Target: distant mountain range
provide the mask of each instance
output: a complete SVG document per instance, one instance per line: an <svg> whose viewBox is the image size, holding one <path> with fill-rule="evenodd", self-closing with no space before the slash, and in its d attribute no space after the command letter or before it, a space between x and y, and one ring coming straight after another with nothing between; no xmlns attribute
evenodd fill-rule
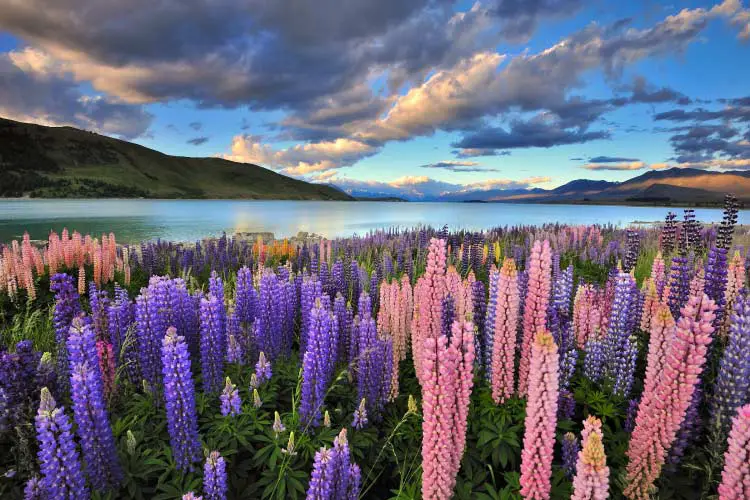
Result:
<svg viewBox="0 0 750 500"><path fill-rule="evenodd" d="M676 168L647 172L624 182L579 179L550 190L538 188L526 189L455 191L432 196L414 194L414 190L401 193L368 192L365 188L349 193L335 185L317 184L287 177L260 166L214 158L197 158L172 156L129 142L70 127L48 127L0 118L0 197L77 197L214 198L311 200L348 200L379 199L385 201L442 201L465 202L675 204L708 205L721 203L726 192L734 193L740 201L750 203L750 172L742 171L719 172Z"/></svg>
<svg viewBox="0 0 750 500"><path fill-rule="evenodd" d="M340 190L326 185L310 183L288 177L256 165L234 162L218 158L195 158L171 156L139 145L70 127L47 127L0 118L0 197L17 197L21 196L93 198L104 197L191 198L281 199L294 200L353 200L354 198Z"/></svg>
<svg viewBox="0 0 750 500"><path fill-rule="evenodd" d="M712 205L722 203L725 193L734 193L741 202L750 202L750 172L742 171L718 172L687 168L672 168L658 171L650 171L623 182L614 182L599 180L578 179L553 189L547 190L542 188L475 191L448 193L430 197L404 196L411 201L505 202L524 203L654 204ZM361 192L356 194L360 199L365 196Z"/></svg>

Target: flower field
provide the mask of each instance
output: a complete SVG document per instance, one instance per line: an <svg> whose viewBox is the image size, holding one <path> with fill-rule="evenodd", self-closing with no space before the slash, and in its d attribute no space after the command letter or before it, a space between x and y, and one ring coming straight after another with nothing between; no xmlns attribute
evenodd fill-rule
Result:
<svg viewBox="0 0 750 500"><path fill-rule="evenodd" d="M121 246L112 234L97 237L64 231L39 244L28 239L0 244L0 498L39 499L137 498L148 499L391 499L547 499L750 498L750 294L747 289L749 233L736 226L738 203L727 195L723 223L705 228L688 209L681 218L669 212L661 225L624 229L606 226L503 227L481 232L427 228L389 230L343 239L253 241L224 237L189 244L158 241Z"/></svg>

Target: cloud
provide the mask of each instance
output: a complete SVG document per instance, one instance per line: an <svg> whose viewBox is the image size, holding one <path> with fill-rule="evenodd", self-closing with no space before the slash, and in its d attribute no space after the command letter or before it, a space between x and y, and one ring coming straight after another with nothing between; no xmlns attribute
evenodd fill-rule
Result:
<svg viewBox="0 0 750 500"><path fill-rule="evenodd" d="M727 106L719 109L698 108L693 110L672 110L656 115L654 119L678 122L693 122L690 124L677 126L666 130L673 133L669 140L675 154L673 160L682 166L698 168L730 169L734 168L745 169L750 160L750 102L747 98L720 99Z"/></svg>
<svg viewBox="0 0 750 500"><path fill-rule="evenodd" d="M421 165L420 168L442 169L454 172L498 172L498 170L493 168L486 168L481 166L478 162L471 161L444 160L436 163Z"/></svg>
<svg viewBox="0 0 750 500"><path fill-rule="evenodd" d="M199 137L193 138L188 140L187 143L190 144L197 146L201 145L207 142L208 142L209 138L204 136Z"/></svg>
<svg viewBox="0 0 750 500"><path fill-rule="evenodd" d="M487 148L464 148L460 149L451 151L457 158L469 158L487 156L508 156L512 153L509 151L499 151L495 149Z"/></svg>
<svg viewBox="0 0 750 500"><path fill-rule="evenodd" d="M597 156L589 159L589 162L594 164L599 163L623 163L623 162L627 163L638 162L638 159L621 157L601 156ZM575 160L572 157L571 160ZM581 160L579 157L577 160Z"/></svg>
<svg viewBox="0 0 750 500"><path fill-rule="evenodd" d="M198 121L189 123L189 127L196 131L200 131L202 129L203 125L201 122L196 122Z"/></svg>
<svg viewBox="0 0 750 500"><path fill-rule="evenodd" d="M107 96L97 104L99 116L119 112L116 126L110 119L106 128L132 135L143 127L131 125L143 110L140 104L185 100L199 107L238 108L279 111L283 116L271 126L276 134L265 141L295 141L299 144L279 149L248 135L237 135L226 157L261 163L290 174L306 175L347 166L379 152L385 143L429 135L441 130L464 133L458 155L497 154L503 148L543 147L580 143L609 137L610 131L597 128L605 113L634 102L688 102L680 92L636 82L630 97L590 100L573 95L592 71L602 71L610 82L620 79L624 69L646 58L680 53L699 39L710 21L723 18L742 36L748 31L748 12L738 0L727 0L711 9L685 9L647 28L632 28L625 20L605 27L594 23L537 52L497 53L500 42L525 40L544 20L574 15L583 0L486 0L458 12L452 0L350 0L321 0L312 4L291 0L239 2L228 0L102 2L95 0L28 0L6 3L0 13L0 28L28 44L12 53L16 67L39 82L56 78L71 83L85 83ZM39 105L27 116L47 117L56 114ZM24 92L23 83L14 80L12 95ZM512 119L516 113L534 115L531 120ZM519 134L523 129L535 134L527 140ZM43 105L54 110L56 104L47 99Z"/></svg>
<svg viewBox="0 0 750 500"><path fill-rule="evenodd" d="M152 122L153 116L140 106L125 105L97 95L86 95L80 89L78 84L47 69L50 63L41 57L20 60L8 54L0 54L0 116L21 121L38 123L43 125L58 126L67 125L130 139L144 135Z"/></svg>
<svg viewBox="0 0 750 500"><path fill-rule="evenodd" d="M629 163L589 163L582 166L581 168L594 171L631 171L644 169L647 165L641 161L634 161Z"/></svg>
<svg viewBox="0 0 750 500"><path fill-rule="evenodd" d="M486 127L466 135L452 146L457 148L504 149L527 148L548 148L560 145L581 143L599 139L609 139L609 131L589 131L583 128L566 128L557 120L549 121L544 115L538 115L529 121L513 120L507 129L500 127Z"/></svg>
<svg viewBox="0 0 750 500"><path fill-rule="evenodd" d="M304 175L349 166L361 159L376 154L380 149L363 142L342 138L323 142L303 144L283 149L275 149L268 145L262 143L258 137L250 135L240 135L233 138L230 153L222 156L226 159L234 161L258 164L277 170L289 175Z"/></svg>

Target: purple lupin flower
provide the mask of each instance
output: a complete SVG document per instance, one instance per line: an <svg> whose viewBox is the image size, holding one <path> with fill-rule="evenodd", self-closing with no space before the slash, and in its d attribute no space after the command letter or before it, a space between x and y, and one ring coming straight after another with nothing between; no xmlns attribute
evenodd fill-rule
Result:
<svg viewBox="0 0 750 500"><path fill-rule="evenodd" d="M57 407L54 399L47 388L41 389L40 405L35 420L39 449L38 456L42 478L42 488L45 493L45 498L58 499L85 500L89 498L89 494L81 467L80 458L75 446L69 418L65 415L63 407Z"/></svg>
<svg viewBox="0 0 750 500"><path fill-rule="evenodd" d="M187 346L183 337L177 335L176 328L170 327L162 343L162 357L167 420L173 456L179 470L187 472L193 469L193 464L201 459L201 445L199 440L197 416L194 394L194 386L191 373L190 359Z"/></svg>
<svg viewBox="0 0 750 500"><path fill-rule="evenodd" d="M379 280L376 272L374 270L370 278L369 292L370 298L370 302L373 309L377 308L379 297Z"/></svg>
<svg viewBox="0 0 750 500"><path fill-rule="evenodd" d="M747 290L743 290L736 300L728 334L727 344L723 353L711 400L710 409L712 428L717 429L724 438L729 433L732 419L735 415L738 408L750 402L750 295ZM723 443L725 439L718 439Z"/></svg>
<svg viewBox="0 0 750 500"><path fill-rule="evenodd" d="M442 307L441 330L442 334L448 338L451 336L452 326L456 316L455 307L455 301L451 294L447 292L442 301Z"/></svg>
<svg viewBox="0 0 750 500"><path fill-rule="evenodd" d="M91 281L89 284L89 304L91 311L91 321L95 331L97 340L104 340L111 341L108 337L107 314L107 308L109 304L109 298L107 292L99 289L95 282Z"/></svg>
<svg viewBox="0 0 750 500"><path fill-rule="evenodd" d="M625 273L621 273L616 277L614 299L608 325L608 332L604 341L605 349L605 370L608 377L613 381L615 394L627 397L632 386L637 354L637 345L631 337L633 322L630 317L633 312L634 284L632 277Z"/></svg>
<svg viewBox="0 0 750 500"><path fill-rule="evenodd" d="M635 427L636 420L640 399L630 399L628 402L628 407L626 413L626 418L623 424L623 430L628 433L632 433Z"/></svg>
<svg viewBox="0 0 750 500"><path fill-rule="evenodd" d="M571 479L575 476L578 454L581 449L579 441L572 432L568 432L563 436L562 447L562 455L563 469L567 477Z"/></svg>
<svg viewBox="0 0 750 500"><path fill-rule="evenodd" d="M339 328L338 344L337 351L337 359L341 360L346 359L348 354L351 340L351 332L353 320L353 314L351 308L347 306L345 298L342 294L337 294L333 307L333 312L336 317Z"/></svg>
<svg viewBox="0 0 750 500"><path fill-rule="evenodd" d="M338 325L336 319L324 302L331 302L318 299L311 312L310 327L308 334L308 346L303 359L300 411L300 418L305 425L314 427L320 424L321 412L327 390L332 378L336 361L336 355L338 343Z"/></svg>
<svg viewBox="0 0 750 500"><path fill-rule="evenodd" d="M201 300L200 314L201 320L201 339L200 344L201 358L201 368L203 388L206 393L215 393L220 390L223 377L223 370L226 353L226 338L225 333L226 315L223 300L210 293L207 298Z"/></svg>
<svg viewBox="0 0 750 500"><path fill-rule="evenodd" d="M115 286L114 297L107 309L109 337L113 347L116 365L119 366L124 362L126 364L131 361L135 361L134 357L135 353L131 345L129 349L127 342L127 337L128 331L134 320L134 313L133 304L129 299L127 291L116 284Z"/></svg>
<svg viewBox="0 0 750 500"><path fill-rule="evenodd" d="M255 373L258 385L262 385L262 384L271 379L272 373L271 363L267 360L263 351L261 351L257 362L255 366Z"/></svg>
<svg viewBox="0 0 750 500"><path fill-rule="evenodd" d="M350 267L350 287L349 294L345 295L350 303L355 304L362 291L361 283L360 278L360 271L358 263L356 260L352 260Z"/></svg>
<svg viewBox="0 0 750 500"><path fill-rule="evenodd" d="M681 310L688 300L690 280L689 269L686 256L682 255L675 255L672 259L670 274L670 294L668 298L668 304L675 320L679 319Z"/></svg>
<svg viewBox="0 0 750 500"><path fill-rule="evenodd" d="M484 338L482 342L481 358L486 379L491 383L492 377L492 351L494 343L495 323L495 316L496 314L499 272L496 267L492 267L489 273L488 281L489 285L489 290L488 303L486 309L486 313L484 333ZM494 246L490 244L490 249Z"/></svg>
<svg viewBox="0 0 750 500"><path fill-rule="evenodd" d="M41 479L37 476L32 476L26 483L24 489L24 500L45 500L45 493L43 488Z"/></svg>
<svg viewBox="0 0 750 500"><path fill-rule="evenodd" d="M322 447L316 454L307 494L307 500L353 500L359 498L361 475L358 465L352 463L346 435L346 429L342 429L335 441L332 449Z"/></svg>
<svg viewBox="0 0 750 500"><path fill-rule="evenodd" d="M122 482L123 476L116 450L112 430L110 426L103 391L98 374L98 368L89 366L86 362L82 364L73 364L71 378L71 396L73 403L73 410L88 475L94 488L100 491L114 490ZM74 339L72 334L68 342Z"/></svg>
<svg viewBox="0 0 750 500"><path fill-rule="evenodd" d="M204 468L203 487L205 500L225 500L227 492L227 482L226 463L224 459L218 451L213 451L207 456Z"/></svg>
<svg viewBox="0 0 750 500"><path fill-rule="evenodd" d="M333 498L331 494L331 486L332 479L329 475L329 466L331 459L332 451L324 447L315 453L315 457L313 467L306 497L307 500L325 500Z"/></svg>
<svg viewBox="0 0 750 500"><path fill-rule="evenodd" d="M345 294L347 291L343 261L339 259L333 264L331 272L331 296L332 300L337 294Z"/></svg>
<svg viewBox="0 0 750 500"><path fill-rule="evenodd" d="M319 280L314 277L305 277L302 282L301 289L300 305L301 309L300 342L300 355L303 356L307 348L307 343L310 321L311 311L315 304L316 299L322 294L322 286Z"/></svg>
<svg viewBox="0 0 750 500"><path fill-rule="evenodd" d="M360 430L365 427L368 423L367 413L366 406L366 400L362 399L354 413L353 418L352 425L355 429Z"/></svg>
<svg viewBox="0 0 750 500"><path fill-rule="evenodd" d="M389 392L392 367L391 361L392 347L391 339L380 339L377 334L375 322L369 314L355 322L357 349L355 357L356 363L356 373L358 389L358 400L365 399L369 420L378 421ZM361 301L360 310L367 312L368 304Z"/></svg>
<svg viewBox="0 0 750 500"><path fill-rule="evenodd" d="M149 286L141 289L141 294L136 298L135 313L138 358L141 374L151 387L155 387L160 383L161 363L159 348L161 340L167 328L163 312L168 308L166 282L167 278L152 276L149 282Z"/></svg>
<svg viewBox="0 0 750 500"><path fill-rule="evenodd" d="M584 376L589 380L593 382L598 383L602 380L604 373L605 354L604 353L604 344L602 340L594 339L589 339L585 345L584 370Z"/></svg>
<svg viewBox="0 0 750 500"><path fill-rule="evenodd" d="M232 383L230 378L226 376L225 387L220 397L221 407L221 412L222 416L235 416L241 414L241 400L236 385Z"/></svg>
<svg viewBox="0 0 750 500"><path fill-rule="evenodd" d="M483 353L483 346L481 345L485 338L485 323L487 303L486 290L484 282L478 280L471 283L474 324L476 328L475 333L475 351L479 353ZM481 365L481 356L478 355L477 362Z"/></svg>
<svg viewBox="0 0 750 500"><path fill-rule="evenodd" d="M67 338L72 320L81 313L79 295L73 279L69 274L59 273L51 277L50 289L55 295L55 303L53 315L53 323L55 330L55 338L58 351L56 358L59 388L63 390L68 389L69 379L69 367L66 346Z"/></svg>
<svg viewBox="0 0 750 500"><path fill-rule="evenodd" d="M552 303L560 316L567 319L570 315L570 311L573 286L573 265L571 264L564 270L560 272L554 283Z"/></svg>
<svg viewBox="0 0 750 500"><path fill-rule="evenodd" d="M728 269L727 248L715 246L709 250L705 271L705 278L704 293L716 303L717 308L713 325L716 330L724 321L725 294L727 283L727 273Z"/></svg>

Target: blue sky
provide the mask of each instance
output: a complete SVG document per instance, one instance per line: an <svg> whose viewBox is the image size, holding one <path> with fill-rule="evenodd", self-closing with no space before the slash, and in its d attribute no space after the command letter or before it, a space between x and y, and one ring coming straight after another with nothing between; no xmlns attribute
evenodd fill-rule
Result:
<svg viewBox="0 0 750 500"><path fill-rule="evenodd" d="M100 2L93 0L24 1L0 0L0 116L49 125L71 125L130 140L176 156L217 156L258 165L314 182L332 182L355 194L403 195L418 199L450 192L503 189L551 188L577 178L623 180L652 169L687 167L721 170L750 168L750 7L740 0L657 2L650 1L616 2L576 0L484 0L475 2L440 0L367 0L299 2L292 0L184 0Z"/></svg>

